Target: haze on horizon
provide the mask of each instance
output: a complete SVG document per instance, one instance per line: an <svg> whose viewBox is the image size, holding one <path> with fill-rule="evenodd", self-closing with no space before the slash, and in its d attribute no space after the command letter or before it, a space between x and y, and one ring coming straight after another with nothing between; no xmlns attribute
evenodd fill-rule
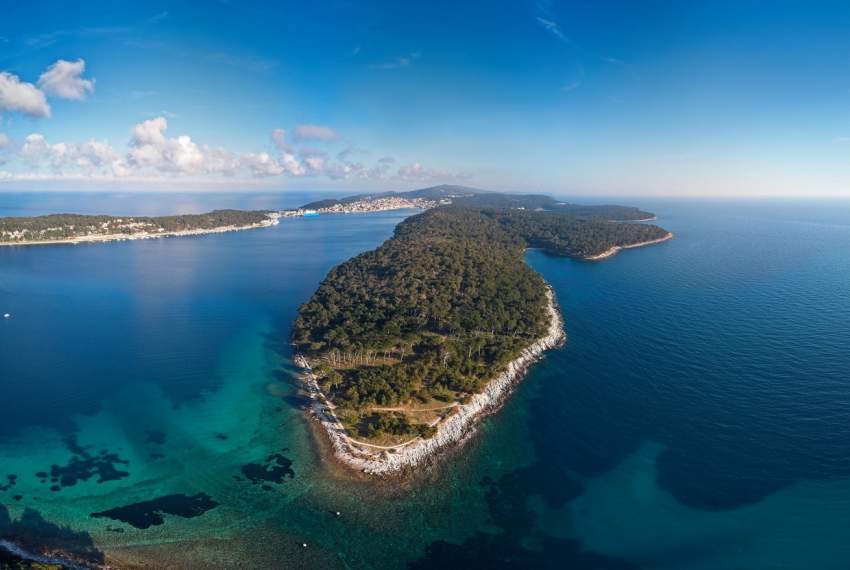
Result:
<svg viewBox="0 0 850 570"><path fill-rule="evenodd" d="M0 2L0 190L195 189L346 192L411 188L450 182L493 189L581 195L746 196L850 196L850 6L845 2L611 2L343 2L187 2L86 3L75 7L52 2Z"/></svg>

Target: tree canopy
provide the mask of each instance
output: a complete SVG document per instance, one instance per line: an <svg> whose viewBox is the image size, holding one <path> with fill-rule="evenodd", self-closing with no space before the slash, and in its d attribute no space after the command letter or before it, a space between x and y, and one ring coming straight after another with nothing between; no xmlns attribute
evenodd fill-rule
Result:
<svg viewBox="0 0 850 570"><path fill-rule="evenodd" d="M567 209L557 211L453 205L436 208L404 220L396 229L393 237L374 250L359 255L332 269L311 298L301 307L293 328L293 342L313 363L323 392L350 417L361 433L378 431L427 433L422 427L395 417L382 420L374 415L372 408L406 405L412 402L461 401L476 393L533 341L544 335L547 323L545 281L524 262L523 251L526 247L540 247L551 253L585 258L613 247L657 238L667 233L657 226L606 221L611 207L590 207L577 214ZM634 208L622 213L645 218L652 215Z"/></svg>

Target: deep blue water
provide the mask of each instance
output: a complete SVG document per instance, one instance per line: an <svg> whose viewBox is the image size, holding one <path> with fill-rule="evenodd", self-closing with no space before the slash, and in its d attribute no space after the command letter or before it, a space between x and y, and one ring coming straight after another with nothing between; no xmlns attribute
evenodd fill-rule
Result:
<svg viewBox="0 0 850 570"><path fill-rule="evenodd" d="M0 485L7 472L19 478L0 498L14 519L28 506L47 520L79 530L114 561L182 567L228 567L234 560L260 566L380 568L420 567L683 568L850 568L846 524L850 517L850 286L850 202L759 201L749 202L630 200L617 200L654 211L677 238L661 245L627 251L600 263L585 263L529 251L527 261L554 286L565 315L568 343L537 364L506 405L473 440L423 484L399 490L380 489L340 475L323 461L293 396L287 339L293 314L331 266L384 240L408 212L286 220L275 228L200 237L101 244L0 249L0 311L14 314L0 325L0 383L4 421L0 423ZM0 195L0 215L27 215L55 211L155 214L226 207L268 208L297 205L313 197L292 195ZM207 492L221 505L196 518L172 518L148 531L125 526L120 535L87 514L159 494ZM69 434L93 452L116 453L128 475L98 484L95 477L51 491L33 473L70 461ZM235 478L244 464L261 462L273 452L291 459L294 476L263 489Z"/></svg>

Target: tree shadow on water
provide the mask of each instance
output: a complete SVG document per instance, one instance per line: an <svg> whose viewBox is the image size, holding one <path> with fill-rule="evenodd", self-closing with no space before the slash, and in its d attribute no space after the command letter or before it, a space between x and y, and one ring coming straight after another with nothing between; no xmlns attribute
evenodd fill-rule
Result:
<svg viewBox="0 0 850 570"><path fill-rule="evenodd" d="M65 566L69 568L84 567L103 564L105 559L103 553L96 547L89 533L79 531L47 521L39 512L31 508L26 508L18 519L12 519L7 508L0 504L0 540L9 542L27 553L69 561ZM28 567L26 563L14 565L0 557L0 567L5 567L8 562L10 567ZM6 553L1 555L13 560L20 557L1 549Z"/></svg>

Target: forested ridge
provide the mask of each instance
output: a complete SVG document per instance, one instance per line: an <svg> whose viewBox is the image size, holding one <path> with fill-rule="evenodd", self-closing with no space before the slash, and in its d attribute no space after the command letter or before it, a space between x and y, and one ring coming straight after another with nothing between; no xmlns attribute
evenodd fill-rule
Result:
<svg viewBox="0 0 850 570"><path fill-rule="evenodd" d="M545 282L523 260L523 250L535 246L555 254L587 257L616 246L645 241L667 234L658 226L605 221L611 212L644 218L652 215L635 209L605 206L582 208L582 215L570 214L568 208L556 211L500 208L451 205L439 207L412 217L399 224L393 237L376 249L357 256L332 269L311 298L300 309L293 328L293 343L311 362L324 394L334 403L345 425L361 437L428 435L426 423L436 418L419 412L424 408L434 409L435 404L461 402L478 391L525 348L545 333L547 323ZM540 203L539 197L531 197L531 203ZM482 204L495 202L489 197ZM377 413L382 408L392 412Z"/></svg>
<svg viewBox="0 0 850 570"><path fill-rule="evenodd" d="M510 210L505 211L489 210L486 214L499 223L501 227L510 233L521 237L529 247L540 248L551 254L585 258L600 254L613 247L622 246L659 239L667 235L667 231L655 225L643 224L615 223L602 218L596 213L592 211L586 216L544 211Z"/></svg>
<svg viewBox="0 0 850 570"><path fill-rule="evenodd" d="M165 216L113 216L101 215L57 214L29 217L0 217L0 241L12 242L17 241L61 240L84 236L100 235L150 233L167 233L179 231L212 229L229 226L244 226L262 222L269 218L266 211L216 210L208 213Z"/></svg>

